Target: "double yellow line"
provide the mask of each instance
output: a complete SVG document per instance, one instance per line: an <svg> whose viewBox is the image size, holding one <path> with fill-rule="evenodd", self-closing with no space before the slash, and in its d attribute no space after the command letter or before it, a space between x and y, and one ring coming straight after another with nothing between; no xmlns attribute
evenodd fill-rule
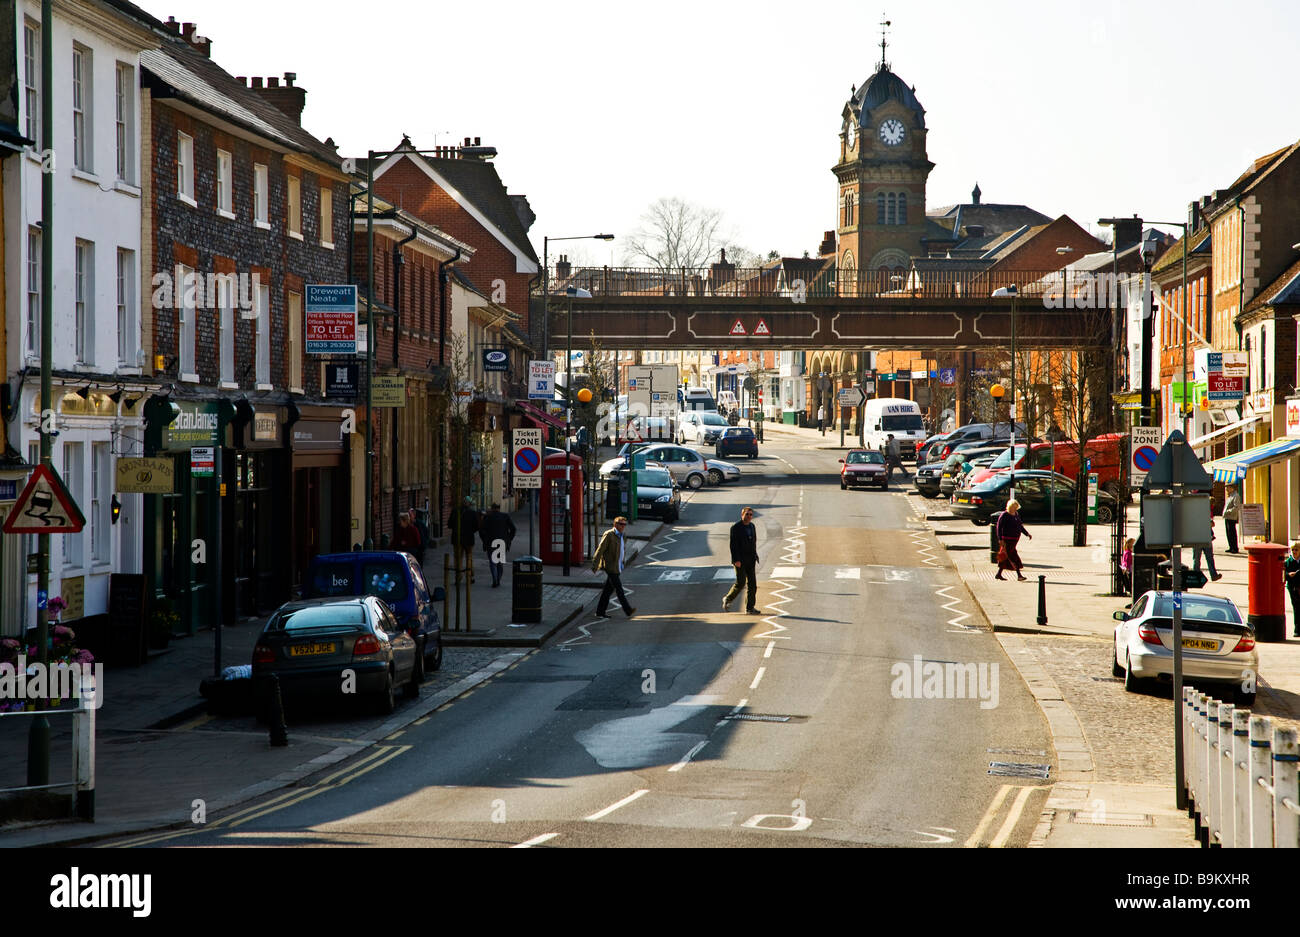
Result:
<svg viewBox="0 0 1300 937"><path fill-rule="evenodd" d="M139 838L111 845L127 848L153 845L178 838L196 835L215 829L234 829L244 824L345 785L410 750L412 745L378 746L354 763L321 779L305 789L295 788L270 799L227 815L218 820L188 829L159 834L149 834Z"/></svg>

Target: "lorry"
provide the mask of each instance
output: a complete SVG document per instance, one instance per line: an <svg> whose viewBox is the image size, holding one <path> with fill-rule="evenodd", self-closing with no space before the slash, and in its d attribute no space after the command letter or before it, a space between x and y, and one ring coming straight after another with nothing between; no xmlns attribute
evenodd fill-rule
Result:
<svg viewBox="0 0 1300 937"><path fill-rule="evenodd" d="M915 401L899 398L871 398L864 403L862 444L866 448L884 452L888 436L892 434L900 445L901 458L915 459L917 447L926 437L920 406Z"/></svg>

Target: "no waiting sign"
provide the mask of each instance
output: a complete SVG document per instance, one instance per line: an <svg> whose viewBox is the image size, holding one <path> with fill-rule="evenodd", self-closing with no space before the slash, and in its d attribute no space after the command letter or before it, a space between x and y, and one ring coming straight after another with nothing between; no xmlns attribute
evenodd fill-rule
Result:
<svg viewBox="0 0 1300 937"><path fill-rule="evenodd" d="M1140 487L1160 450L1163 444L1161 427L1132 427L1130 439L1130 487Z"/></svg>
<svg viewBox="0 0 1300 937"><path fill-rule="evenodd" d="M542 431L538 428L516 428L513 432L513 449L512 462L513 488L519 489L538 488L542 487L541 459Z"/></svg>

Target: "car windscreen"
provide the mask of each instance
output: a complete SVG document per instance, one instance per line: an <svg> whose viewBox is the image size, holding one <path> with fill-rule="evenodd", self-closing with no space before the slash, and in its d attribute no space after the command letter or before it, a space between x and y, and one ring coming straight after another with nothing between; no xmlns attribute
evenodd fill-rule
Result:
<svg viewBox="0 0 1300 937"><path fill-rule="evenodd" d="M1013 461L1017 461L1023 456L1027 449L1025 445L1018 445L1014 447L1014 458L1013 460L1012 449L1008 448L989 465L990 468L997 469L1010 467Z"/></svg>
<svg viewBox="0 0 1300 937"><path fill-rule="evenodd" d="M706 414L702 416L702 421L705 425L718 426L725 426L729 425L726 420L719 415L715 414Z"/></svg>
<svg viewBox="0 0 1300 937"><path fill-rule="evenodd" d="M869 463L882 464L884 460L882 455L877 452L869 452L857 451L859 452L850 452L846 460L848 464L867 464Z"/></svg>
<svg viewBox="0 0 1300 937"><path fill-rule="evenodd" d="M665 470L638 470L637 475L637 488L671 488L673 484L669 473Z"/></svg>
<svg viewBox="0 0 1300 937"><path fill-rule="evenodd" d="M306 607L277 612L267 625L267 631L298 631L317 628L360 625L364 623L364 614L361 605L348 603Z"/></svg>
<svg viewBox="0 0 1300 937"><path fill-rule="evenodd" d="M1239 624L1241 620L1237 609L1228 603L1199 598L1182 593L1182 615L1185 620L1194 620L1217 621L1228 623ZM1171 595L1156 596L1154 607L1151 613L1152 617L1172 618L1174 607Z"/></svg>
<svg viewBox="0 0 1300 937"><path fill-rule="evenodd" d="M884 415L881 422L883 431L923 431L922 417L919 413L912 414L904 414Z"/></svg>

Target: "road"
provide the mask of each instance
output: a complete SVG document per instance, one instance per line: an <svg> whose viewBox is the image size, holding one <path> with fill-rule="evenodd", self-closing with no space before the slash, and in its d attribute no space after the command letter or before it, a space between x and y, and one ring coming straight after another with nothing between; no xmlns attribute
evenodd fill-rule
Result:
<svg viewBox="0 0 1300 937"><path fill-rule="evenodd" d="M174 846L309 845L475 846L1022 846L1028 843L1055 770L1046 722L918 513L924 503L897 484L886 492L839 490L837 452L779 443L765 445L759 461L742 460L742 483L693 494L678 523L652 541L625 575L637 616L600 621L587 615L495 679L391 736L344 766L189 830L131 837L118 844ZM719 603L731 579L727 531L745 504L755 507L759 545L759 615L722 611ZM1048 768L1048 778L990 774L993 762Z"/></svg>

